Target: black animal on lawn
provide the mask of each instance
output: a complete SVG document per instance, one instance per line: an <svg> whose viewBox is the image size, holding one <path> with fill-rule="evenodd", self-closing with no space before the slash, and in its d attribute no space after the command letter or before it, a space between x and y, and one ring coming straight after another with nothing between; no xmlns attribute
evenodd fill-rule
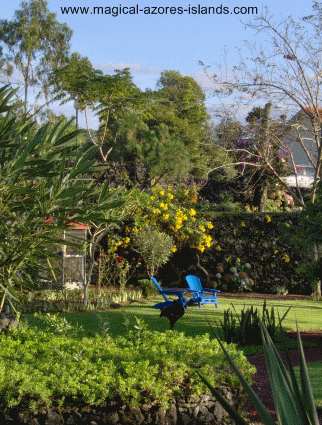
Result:
<svg viewBox="0 0 322 425"><path fill-rule="evenodd" d="M166 307L161 310L160 317L166 317L169 319L170 323L170 330L172 330L174 326L178 319L182 317L184 314L184 309L180 303L178 301L174 300L171 305L170 305Z"/></svg>

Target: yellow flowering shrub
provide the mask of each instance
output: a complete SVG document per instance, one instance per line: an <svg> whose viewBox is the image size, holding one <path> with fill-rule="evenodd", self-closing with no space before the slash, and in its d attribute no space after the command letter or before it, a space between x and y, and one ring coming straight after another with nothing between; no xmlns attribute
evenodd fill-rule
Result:
<svg viewBox="0 0 322 425"><path fill-rule="evenodd" d="M185 185L179 185L175 187L169 186L165 188L157 186L152 189L153 195L149 196L144 193L140 193L140 202L135 214L135 224L133 228L134 232L148 224L155 226L163 232L167 233L174 239L175 243L174 252L185 246L193 247L202 252L213 244L212 237L207 233L213 228L213 224L209 221L199 218L197 212L191 207L197 200L197 191L192 187L187 190Z"/></svg>
<svg viewBox="0 0 322 425"><path fill-rule="evenodd" d="M113 260L115 256L125 256L131 252L135 246L135 241L148 225L151 229L163 234L169 235L173 241L173 246L171 250L172 253L179 251L182 247L187 246L194 248L201 252L211 247L214 243L209 233L214 226L211 222L198 217L198 212L193 208L197 200L197 192L192 185L188 190L186 185L178 185L165 187L157 186L152 189L152 193L148 194L135 189L133 191L132 196L137 202L131 212L122 225L115 229L111 228L107 235L107 241L106 254L110 256ZM129 261L132 263L130 254Z"/></svg>

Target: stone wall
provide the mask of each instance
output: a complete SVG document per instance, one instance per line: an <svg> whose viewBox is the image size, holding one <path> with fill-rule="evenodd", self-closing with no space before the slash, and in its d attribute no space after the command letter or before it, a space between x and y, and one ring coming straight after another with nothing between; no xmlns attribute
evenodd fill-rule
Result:
<svg viewBox="0 0 322 425"><path fill-rule="evenodd" d="M303 275L296 273L296 269L302 260L300 253L283 239L283 230L278 228L278 222L290 226L298 226L299 214L293 213L241 214L226 214L206 217L214 226L210 233L214 242L213 246L202 253L196 250L184 249L180 252L174 254L166 265L159 269L158 276L165 287L186 287L185 276L189 274L199 275L205 287L206 281L206 275L196 266L197 262L196 253L200 258L201 265L209 273L211 282L215 280L216 271L216 265L223 262L226 257L235 258L239 257L243 263L247 262L251 264L252 269L249 275L255 282L254 291L264 293L270 293L275 284L288 288L288 293L310 295L313 290Z"/></svg>
<svg viewBox="0 0 322 425"><path fill-rule="evenodd" d="M156 425L194 425L201 424L232 425L235 423L212 395L208 392L198 396L189 396L183 399L170 400L170 406L167 410L153 403L140 406L142 407L131 408L120 401L114 401L104 405L92 408L66 409L60 412L51 409L38 413L32 413L27 410L22 411L17 409L12 409L5 413L0 412L0 423L3 425L11 424L48 425L76 425L80 424L93 425L143 425L147 424ZM241 395L241 387L232 391L227 388L216 388L235 409L239 409L244 398Z"/></svg>

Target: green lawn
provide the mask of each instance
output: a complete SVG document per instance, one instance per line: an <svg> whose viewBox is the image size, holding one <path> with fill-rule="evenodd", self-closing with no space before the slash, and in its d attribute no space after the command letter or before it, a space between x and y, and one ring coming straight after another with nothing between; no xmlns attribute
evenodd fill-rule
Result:
<svg viewBox="0 0 322 425"><path fill-rule="evenodd" d="M312 388L313 394L317 407L322 408L322 364L321 360L316 362L307 364L308 371ZM298 382L300 385L300 375L299 366L298 366L294 368L295 370L295 374Z"/></svg>
<svg viewBox="0 0 322 425"><path fill-rule="evenodd" d="M109 332L112 336L124 335L127 330L123 323L128 321L130 328L133 328L134 320L134 315L144 320L148 326L149 330L163 331L169 329L169 322L167 318L159 318L160 311L151 308L161 297L153 301L149 301L135 302L123 308L107 310L102 312L59 313L59 315L65 317L68 322L72 324L78 323L83 326L84 330L94 332L102 333L101 321L108 322ZM218 321L223 318L223 314L225 309L231 308L233 303L238 313L244 308L244 303L247 306L253 305L262 310L263 300L257 300L225 299L218 296L219 306L218 310L214 305L203 305L201 309L196 305L188 307L184 315L176 324L174 329L180 332L184 332L187 336L200 335L207 333L211 334L209 323L214 325L214 318ZM292 330L296 329L296 320L300 329L322 329L322 303L313 301L301 300L283 301L267 300L267 308L273 307L278 310L281 317L291 304L292 307L283 323L285 330ZM42 327L41 321L30 314L26 314L29 325L33 326ZM260 348L249 348L244 352L248 354L258 351Z"/></svg>
<svg viewBox="0 0 322 425"><path fill-rule="evenodd" d="M162 299L161 297L153 301L134 302L126 307L98 312L64 313L58 315L64 317L71 324L81 324L86 332L95 332L102 333L102 322L108 322L109 331L110 336L126 335L127 328L132 329L135 323L134 315L144 320L150 330L163 332L169 328L169 321L165 318L160 318L160 311L151 308L154 304ZM255 300L227 299L218 297L219 305L218 309L213 305L205 305L200 309L197 305L188 307L184 315L176 324L174 329L189 336L211 334L209 323L214 325L214 319L223 319L224 310L230 308L233 303L238 313L246 306L252 305L262 310L263 300ZM278 300L267 300L267 307L278 309L281 317L291 304L292 308L283 322L284 330L296 330L296 320L300 329L322 329L322 302L302 300ZM308 365L315 400L318 407L322 407L322 362L315 362ZM29 325L43 328L42 321L30 314L26 314ZM253 354L262 351L262 346L243 347L244 354ZM297 342L289 339L288 348L297 348ZM303 347L312 345L308 343L303 343ZM282 345L276 344L277 348L281 349ZM127 321L128 325L124 326Z"/></svg>

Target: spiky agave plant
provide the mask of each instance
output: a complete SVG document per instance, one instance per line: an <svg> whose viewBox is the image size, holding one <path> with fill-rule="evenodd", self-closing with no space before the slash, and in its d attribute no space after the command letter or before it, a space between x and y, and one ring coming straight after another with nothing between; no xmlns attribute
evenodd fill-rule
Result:
<svg viewBox="0 0 322 425"><path fill-rule="evenodd" d="M296 380L294 370L290 358L288 349L284 349L288 368L285 367L261 319L259 319L260 323L262 342L265 356L279 425L319 425L317 413L307 368L298 327L297 330L298 348L300 357L300 371L301 389ZM275 421L249 385L237 367L220 340L214 328L211 328L228 360L238 377L244 389L252 401L263 421L264 425L276 425ZM242 417L218 392L199 372L197 372L200 377L220 403L235 421L239 425L249 425Z"/></svg>

